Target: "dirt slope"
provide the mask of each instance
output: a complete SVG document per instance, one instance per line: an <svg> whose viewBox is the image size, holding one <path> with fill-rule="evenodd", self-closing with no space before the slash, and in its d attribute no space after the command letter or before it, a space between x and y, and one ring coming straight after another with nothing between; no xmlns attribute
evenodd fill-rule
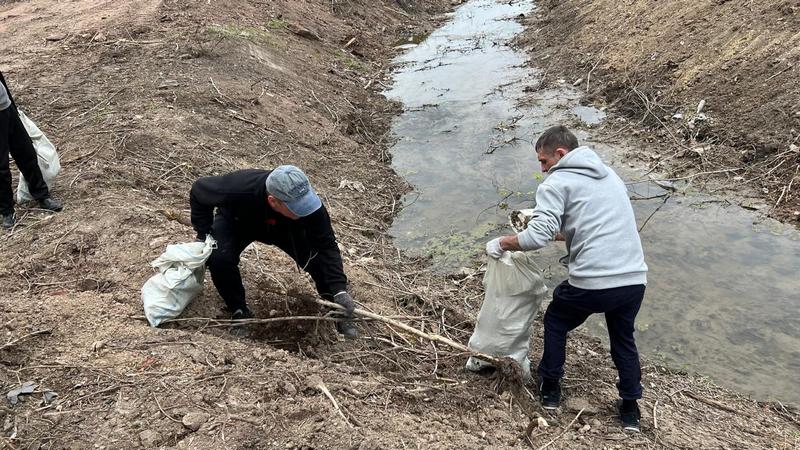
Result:
<svg viewBox="0 0 800 450"><path fill-rule="evenodd" d="M555 415L547 415L529 401L529 393L507 378L467 375L462 370L465 356L371 323L361 324L363 340L340 342L328 321L288 320L255 326L250 337L238 338L219 322L221 301L210 284L184 315L201 319L151 329L141 320L140 287L152 273L148 265L168 243L190 240L194 233L172 217L186 215L188 188L196 177L241 168L293 163L305 168L330 208L356 298L377 312L466 343L481 299L480 273L446 277L398 253L384 233L407 186L387 167L387 125L396 108L379 95L391 45L432 25L449 1L254 1L72 2L44 1L0 3L0 63L20 104L59 147L63 168L55 193L68 207L56 216L25 206L19 208L20 226L0 236L0 325L7 341L0 348L0 387L4 393L32 380L36 392L0 406L0 444L12 448L522 448L550 444L550 448L757 448L796 448L797 415L779 405L760 404L692 377L647 364L644 433L634 437L619 433L612 408L614 376L610 359L597 341L585 337L571 340L567 393L573 400ZM280 291L312 292L309 282L280 253L263 246L248 249L242 263L250 303L259 317L315 316L325 312ZM521 437L531 418L544 415L552 426L532 431L529 442ZM319 385L324 384L342 410L340 415ZM532 340L532 355L540 354L541 335Z"/></svg>
<svg viewBox="0 0 800 450"><path fill-rule="evenodd" d="M800 223L800 67L800 3L796 0L741 1L707 0L688 2L677 0L619 1L611 0L540 1L540 11L528 21L529 29L522 41L531 48L535 64L547 67L550 81L560 77L588 91L590 97L630 119L620 132L641 136L642 144L638 157L648 161L656 172L666 177L685 177L699 185L712 177L720 189L733 190L741 203L760 203L760 211L796 224ZM744 201L743 197L760 196L760 202ZM701 101L705 105L700 115L696 113Z"/></svg>

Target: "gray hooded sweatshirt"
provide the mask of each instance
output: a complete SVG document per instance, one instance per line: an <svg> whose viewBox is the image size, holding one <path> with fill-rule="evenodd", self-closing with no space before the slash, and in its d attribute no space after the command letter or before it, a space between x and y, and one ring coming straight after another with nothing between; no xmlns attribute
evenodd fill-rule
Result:
<svg viewBox="0 0 800 450"><path fill-rule="evenodd" d="M591 148L583 146L569 152L550 169L548 177L538 188L533 216L525 230L517 235L522 250L533 250L542 248L560 232L565 238L568 254L569 281L571 285L583 289L594 290L641 284L646 284L646 265L634 215L625 184L613 170L604 164Z"/></svg>

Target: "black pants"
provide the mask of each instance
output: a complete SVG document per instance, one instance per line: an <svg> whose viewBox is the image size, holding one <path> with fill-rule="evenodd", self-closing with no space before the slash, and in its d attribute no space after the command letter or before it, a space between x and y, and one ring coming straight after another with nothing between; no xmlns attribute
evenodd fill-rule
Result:
<svg viewBox="0 0 800 450"><path fill-rule="evenodd" d="M575 287L564 281L554 290L553 299L544 316L544 352L537 371L541 377L555 380L563 377L566 354L566 339L568 332L578 327L593 313L605 313L610 342L611 355L618 372L620 381L617 385L621 399L640 399L642 394L640 362L634 338L634 322L641 305L645 290L645 285L636 285L598 290L586 290Z"/></svg>
<svg viewBox="0 0 800 450"><path fill-rule="evenodd" d="M286 228L271 228L268 234L266 227L257 230L241 226L233 219L218 213L214 220L212 236L217 240L217 247L212 253L207 263L213 281L215 286L231 312L246 306L245 292L239 268L240 254L252 242L260 242L278 247L294 259L293 260L311 276L321 297L331 299L332 295L328 286L322 281L320 261L310 247L303 232Z"/></svg>
<svg viewBox="0 0 800 450"><path fill-rule="evenodd" d="M16 108L12 105L0 112L0 213L5 214L13 212L13 197L12 180L9 156L13 158L29 186L29 191L34 199L41 200L49 197L49 192L39 167L37 155L31 140L24 127L18 115Z"/></svg>

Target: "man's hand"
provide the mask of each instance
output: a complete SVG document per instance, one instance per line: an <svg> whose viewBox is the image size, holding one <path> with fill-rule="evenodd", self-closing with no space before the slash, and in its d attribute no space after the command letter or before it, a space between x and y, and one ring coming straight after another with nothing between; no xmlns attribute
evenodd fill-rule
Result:
<svg viewBox="0 0 800 450"><path fill-rule="evenodd" d="M501 246L501 238L495 238L486 243L486 251L487 255L495 259L499 259L503 255L504 251Z"/></svg>
<svg viewBox="0 0 800 450"><path fill-rule="evenodd" d="M345 316L348 318L352 318L353 312L356 308L356 304L352 297L345 291L337 293L334 297L334 302L345 308Z"/></svg>

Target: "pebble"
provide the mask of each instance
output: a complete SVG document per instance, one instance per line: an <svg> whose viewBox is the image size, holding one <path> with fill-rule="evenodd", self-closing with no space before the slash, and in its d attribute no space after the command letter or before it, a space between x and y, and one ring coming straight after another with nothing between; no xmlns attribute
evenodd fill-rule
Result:
<svg viewBox="0 0 800 450"><path fill-rule="evenodd" d="M283 383L282 388L285 394L289 396L293 396L297 394L297 388L291 383L287 381Z"/></svg>
<svg viewBox="0 0 800 450"><path fill-rule="evenodd" d="M161 435L157 432L153 430L145 430L140 433L139 436L141 444L146 448L150 448L158 446L162 439Z"/></svg>
<svg viewBox="0 0 800 450"><path fill-rule="evenodd" d="M190 412L185 415L182 420L183 425L188 429L192 431L196 431L200 429L200 427L208 421L210 417L208 413L202 412Z"/></svg>
<svg viewBox="0 0 800 450"><path fill-rule="evenodd" d="M598 413L598 409L591 405L585 398L579 397L569 397L565 403L565 407L567 411L576 412L583 410L583 415L593 415Z"/></svg>

